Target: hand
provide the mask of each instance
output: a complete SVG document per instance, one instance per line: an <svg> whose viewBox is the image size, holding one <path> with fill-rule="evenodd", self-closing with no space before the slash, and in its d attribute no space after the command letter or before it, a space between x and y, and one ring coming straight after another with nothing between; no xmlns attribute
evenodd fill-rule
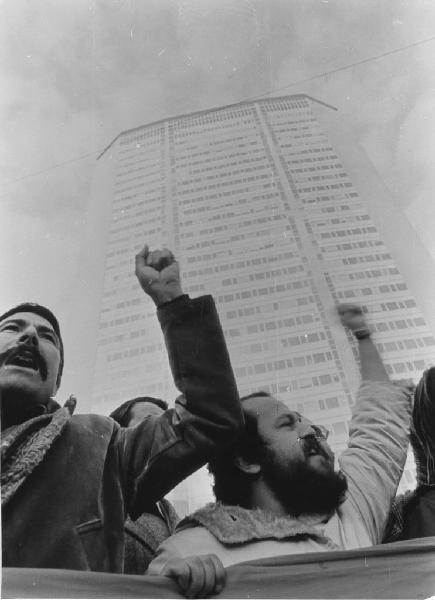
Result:
<svg viewBox="0 0 435 600"><path fill-rule="evenodd" d="M368 329L364 314L361 307L358 305L350 303L344 303L337 306L337 310L341 320L342 325L353 331L361 329Z"/></svg>
<svg viewBox="0 0 435 600"><path fill-rule="evenodd" d="M179 266L172 253L167 249L151 251L150 252L146 244L143 249L135 256L135 273L142 288L153 300L157 306L165 302L173 300L183 294L180 281Z"/></svg>
<svg viewBox="0 0 435 600"><path fill-rule="evenodd" d="M219 558L213 554L194 556L183 558L169 560L160 574L171 578L175 580L182 593L188 598L204 598L221 592L225 584L226 575L225 570Z"/></svg>

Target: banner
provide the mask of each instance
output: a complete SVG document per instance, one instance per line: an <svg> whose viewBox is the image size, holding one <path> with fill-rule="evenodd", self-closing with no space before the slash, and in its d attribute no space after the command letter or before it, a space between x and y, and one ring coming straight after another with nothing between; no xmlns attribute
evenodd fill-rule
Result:
<svg viewBox="0 0 435 600"><path fill-rule="evenodd" d="M424 599L435 595L435 537L430 537L351 551L327 552L282 556L235 565L227 569L227 584L218 598L333 598ZM2 598L182 598L173 581L163 577L136 576L61 570L3 568Z"/></svg>

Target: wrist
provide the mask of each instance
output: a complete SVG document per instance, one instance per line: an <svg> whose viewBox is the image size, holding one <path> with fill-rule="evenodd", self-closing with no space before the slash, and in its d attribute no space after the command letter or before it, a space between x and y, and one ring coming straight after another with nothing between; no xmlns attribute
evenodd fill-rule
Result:
<svg viewBox="0 0 435 600"><path fill-rule="evenodd" d="M369 328L370 327L365 326L355 329L351 331L354 336L358 341L372 337L371 336L371 332Z"/></svg>
<svg viewBox="0 0 435 600"><path fill-rule="evenodd" d="M157 308L159 308L163 306L171 303L177 301L182 298L187 297L187 295L180 290L179 292L162 293L156 294L151 297Z"/></svg>

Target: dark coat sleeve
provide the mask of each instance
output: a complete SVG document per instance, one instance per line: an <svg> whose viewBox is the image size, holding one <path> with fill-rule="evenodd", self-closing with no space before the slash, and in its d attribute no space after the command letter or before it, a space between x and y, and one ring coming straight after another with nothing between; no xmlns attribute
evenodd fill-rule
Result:
<svg viewBox="0 0 435 600"><path fill-rule="evenodd" d="M129 429L119 429L114 440L118 450L127 510L133 519L142 513L150 503L158 500L185 478L203 465L222 447L235 440L240 433L243 422L241 407L225 341L214 302L210 295L194 299L185 297L161 307L157 312L164 335L174 380L182 395L176 400L175 408L167 411L160 417L150 417L136 427Z"/></svg>

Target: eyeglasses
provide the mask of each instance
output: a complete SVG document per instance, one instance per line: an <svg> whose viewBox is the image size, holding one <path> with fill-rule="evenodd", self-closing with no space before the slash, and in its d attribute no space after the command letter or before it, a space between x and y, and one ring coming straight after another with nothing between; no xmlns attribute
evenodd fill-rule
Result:
<svg viewBox="0 0 435 600"><path fill-rule="evenodd" d="M310 424L310 429L314 431L314 433L310 433L312 432L306 434L302 437L298 437L299 442L310 435L314 435L315 438L321 440L326 441L328 438L330 432L327 428L321 425L316 425L312 424L311 426Z"/></svg>

